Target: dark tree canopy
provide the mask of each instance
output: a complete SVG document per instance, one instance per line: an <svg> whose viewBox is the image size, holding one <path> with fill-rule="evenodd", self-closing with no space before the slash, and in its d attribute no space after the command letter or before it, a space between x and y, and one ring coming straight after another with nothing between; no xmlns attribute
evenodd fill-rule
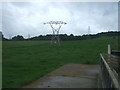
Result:
<svg viewBox="0 0 120 90"><path fill-rule="evenodd" d="M14 37L13 36L12 40L24 40L24 37L19 35L18 35Z"/></svg>
<svg viewBox="0 0 120 90"><path fill-rule="evenodd" d="M69 40L83 40L96 38L104 36L120 36L120 31L112 31L108 32L103 32L96 34L92 34L88 35L88 34L80 36L81 35L77 36L76 36L72 34L69 35L65 34L61 34L59 35L60 39L60 40L64 41ZM50 35L41 35L26 39L24 39L24 37L20 35L14 36L11 40L17 40L15 41L19 40L17 41L26 40L51 40L52 36L52 34L48 34ZM2 36L2 40L10 40L8 39L4 38L3 34Z"/></svg>

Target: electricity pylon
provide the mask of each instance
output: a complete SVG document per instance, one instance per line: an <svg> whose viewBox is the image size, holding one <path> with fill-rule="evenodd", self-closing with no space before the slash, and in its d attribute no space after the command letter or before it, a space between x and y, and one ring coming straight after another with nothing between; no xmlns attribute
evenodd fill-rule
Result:
<svg viewBox="0 0 120 90"><path fill-rule="evenodd" d="M51 22L42 23L45 24L49 24L50 25L53 32L53 34L51 40L51 44L56 44L60 45L59 31L62 25L67 24L66 22L60 21L49 21ZM55 24L57 27L56 29L54 26Z"/></svg>
<svg viewBox="0 0 120 90"><path fill-rule="evenodd" d="M90 26L88 26L88 35L90 35Z"/></svg>

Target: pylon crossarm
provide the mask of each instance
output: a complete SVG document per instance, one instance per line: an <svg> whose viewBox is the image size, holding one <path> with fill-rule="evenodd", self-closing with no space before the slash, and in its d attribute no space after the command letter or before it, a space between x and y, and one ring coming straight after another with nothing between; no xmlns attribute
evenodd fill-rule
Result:
<svg viewBox="0 0 120 90"><path fill-rule="evenodd" d="M68 24L66 22L60 21L49 21L51 22L42 23L45 24L57 24L55 25L60 24Z"/></svg>

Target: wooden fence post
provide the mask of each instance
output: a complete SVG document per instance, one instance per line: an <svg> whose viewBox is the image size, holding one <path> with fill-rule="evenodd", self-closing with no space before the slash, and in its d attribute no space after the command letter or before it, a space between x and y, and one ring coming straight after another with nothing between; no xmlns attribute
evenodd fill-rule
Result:
<svg viewBox="0 0 120 90"><path fill-rule="evenodd" d="M111 47L109 43L108 46L108 54L111 54Z"/></svg>

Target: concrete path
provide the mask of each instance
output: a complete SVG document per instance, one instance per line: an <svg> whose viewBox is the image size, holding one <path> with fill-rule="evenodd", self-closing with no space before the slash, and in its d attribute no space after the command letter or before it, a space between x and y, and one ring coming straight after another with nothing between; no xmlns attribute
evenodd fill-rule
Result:
<svg viewBox="0 0 120 90"><path fill-rule="evenodd" d="M39 79L31 84L27 86L24 87L26 88L97 88L97 85L98 75L100 71L100 69L99 65L95 65L79 64L67 64L63 66L58 69L57 69L54 71Z"/></svg>

